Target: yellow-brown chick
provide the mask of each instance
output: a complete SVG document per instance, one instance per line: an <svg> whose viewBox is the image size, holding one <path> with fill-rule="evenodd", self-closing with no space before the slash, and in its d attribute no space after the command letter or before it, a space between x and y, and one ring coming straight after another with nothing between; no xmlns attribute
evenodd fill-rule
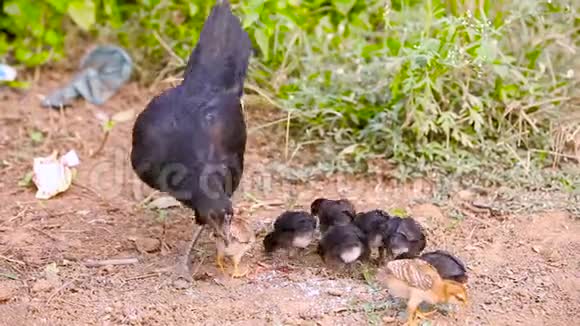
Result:
<svg viewBox="0 0 580 326"><path fill-rule="evenodd" d="M377 278L380 283L386 287L392 296L408 299L407 304L408 319L407 324L410 326L417 325L417 318L424 319L433 312L425 313L420 313L417 308L423 301L432 304L451 302L467 305L467 294L465 285L452 280L443 280L435 268L425 261L420 259L401 259L388 262L377 274Z"/></svg>
<svg viewBox="0 0 580 326"><path fill-rule="evenodd" d="M225 273L225 266L224 257L230 257L233 263L233 271L231 275L234 278L246 276L247 270L242 273L239 269L239 265L242 257L252 246L256 240L255 234L253 229L248 221L238 216L234 216L226 233L226 237L228 238L228 243L221 237L215 237L217 253L216 258L216 263L220 270Z"/></svg>

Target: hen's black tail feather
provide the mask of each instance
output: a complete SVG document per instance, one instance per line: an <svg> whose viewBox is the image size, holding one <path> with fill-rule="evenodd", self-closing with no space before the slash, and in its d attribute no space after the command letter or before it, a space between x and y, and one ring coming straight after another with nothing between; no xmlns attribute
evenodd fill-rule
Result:
<svg viewBox="0 0 580 326"><path fill-rule="evenodd" d="M229 2L217 0L203 26L197 45L191 54L185 71L183 84L189 92L233 91L241 96L243 92L243 85L247 70L249 60L252 50L252 44L247 33L243 29L239 20L231 11Z"/></svg>

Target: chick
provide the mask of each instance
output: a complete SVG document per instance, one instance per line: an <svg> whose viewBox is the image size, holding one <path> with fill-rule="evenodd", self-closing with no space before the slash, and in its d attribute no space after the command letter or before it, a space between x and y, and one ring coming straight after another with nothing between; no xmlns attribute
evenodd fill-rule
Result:
<svg viewBox="0 0 580 326"><path fill-rule="evenodd" d="M225 266L224 259L226 256L231 258L233 265L232 277L236 278L245 276L247 272L240 272L239 265L242 257L252 246L255 243L256 239L254 231L249 222L243 218L238 216L234 216L226 236L226 240L219 236L215 238L217 252L216 259L216 263L220 270L225 273Z"/></svg>
<svg viewBox="0 0 580 326"><path fill-rule="evenodd" d="M423 251L426 245L426 238L423 232L421 225L411 218L390 217L387 222L387 226L383 240L388 252L391 257L396 259L405 258L415 258Z"/></svg>
<svg viewBox="0 0 580 326"><path fill-rule="evenodd" d="M303 211L287 211L280 215L276 220L274 224L274 230L265 236L263 243L266 253L270 254L280 248L291 249L295 248L302 249L306 248L312 242L316 226L316 219L308 213Z"/></svg>
<svg viewBox="0 0 580 326"><path fill-rule="evenodd" d="M334 267L342 266L351 264L359 259L368 259L369 251L365 234L354 224L347 224L345 225L338 225L330 227L324 235L318 245L317 252L324 262Z"/></svg>
<svg viewBox="0 0 580 326"><path fill-rule="evenodd" d="M408 299L407 304L408 326L417 325L417 318L425 319L427 315L431 315L434 311L427 313L422 313L418 311L418 307L423 301L431 304L446 303L456 303L467 304L467 293L466 288L463 284L450 280L443 280L435 268L425 261L420 259L402 259L391 261L377 273L377 278L380 284L386 287L392 296Z"/></svg>
<svg viewBox="0 0 580 326"><path fill-rule="evenodd" d="M355 215L355 209L353 204L346 199L333 200L322 198L318 198L311 203L311 211L312 215L317 216L319 220L321 233L325 233L331 225L345 225L351 223Z"/></svg>
<svg viewBox="0 0 580 326"><path fill-rule="evenodd" d="M426 261L434 267L438 272L443 279L453 280L460 283L467 283L468 279L466 267L460 259L454 256L450 253L446 251L442 250L437 250L431 252L423 253L419 258Z"/></svg>
<svg viewBox="0 0 580 326"><path fill-rule="evenodd" d="M364 213L360 213L356 215L354 222L365 234L367 238L367 244L371 253L373 249L378 249L379 253L379 261L383 261L386 248L384 244L385 234L388 227L387 223L390 217L385 211L379 210L373 210Z"/></svg>

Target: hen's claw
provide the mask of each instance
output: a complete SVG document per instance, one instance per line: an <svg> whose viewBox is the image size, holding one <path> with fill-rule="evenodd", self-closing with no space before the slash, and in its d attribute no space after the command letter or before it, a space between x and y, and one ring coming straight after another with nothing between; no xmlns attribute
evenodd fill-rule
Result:
<svg viewBox="0 0 580 326"><path fill-rule="evenodd" d="M191 270L185 263L181 262L176 265L175 270L175 276L173 282L173 286L178 289L184 289L188 287L192 283L193 279L192 275Z"/></svg>

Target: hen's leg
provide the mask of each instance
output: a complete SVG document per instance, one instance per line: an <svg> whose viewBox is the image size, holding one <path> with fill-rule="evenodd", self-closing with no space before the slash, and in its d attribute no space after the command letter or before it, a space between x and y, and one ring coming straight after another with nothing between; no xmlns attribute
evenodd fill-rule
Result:
<svg viewBox="0 0 580 326"><path fill-rule="evenodd" d="M181 258L176 267L176 278L174 281L174 286L178 288L184 288L188 286L187 284L192 282L192 264L194 248L201 234L204 229L204 226L200 226L194 231L192 239L188 245L186 254Z"/></svg>

